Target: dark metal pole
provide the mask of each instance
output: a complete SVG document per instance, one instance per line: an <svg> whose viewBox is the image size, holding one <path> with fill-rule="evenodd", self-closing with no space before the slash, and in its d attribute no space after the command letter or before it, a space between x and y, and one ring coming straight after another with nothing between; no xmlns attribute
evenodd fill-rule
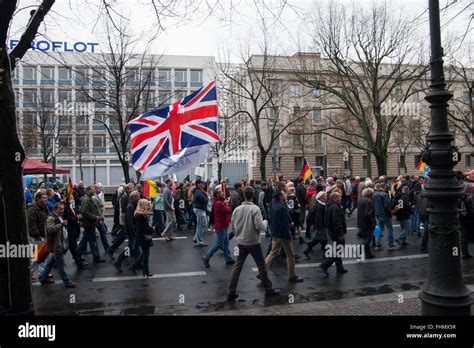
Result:
<svg viewBox="0 0 474 348"><path fill-rule="evenodd" d="M423 195L428 198L429 225L430 240L429 245L429 261L428 278L423 286L419 296L422 302L422 315L470 315L470 309L472 301L470 297L471 292L464 284L462 274L458 214L458 201L463 193L462 187L456 178L453 168L459 160L457 149L453 144L454 136L449 130L447 116L448 101L452 98L452 93L447 91L444 77L443 66L440 27L439 0L429 0L430 35L431 39L431 82L430 91L425 98L430 104L431 114L431 131L427 137L428 145L422 156L423 161L430 166L429 178L424 188Z"/></svg>

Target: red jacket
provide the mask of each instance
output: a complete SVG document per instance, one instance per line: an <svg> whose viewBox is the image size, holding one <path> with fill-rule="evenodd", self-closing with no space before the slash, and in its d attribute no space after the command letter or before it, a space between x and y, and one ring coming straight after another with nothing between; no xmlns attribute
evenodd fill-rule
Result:
<svg viewBox="0 0 474 348"><path fill-rule="evenodd" d="M306 191L306 200L309 207L311 200L311 199L314 194L316 194L316 190L312 190L311 191L312 187L308 187Z"/></svg>
<svg viewBox="0 0 474 348"><path fill-rule="evenodd" d="M223 200L219 197L215 197L213 201L214 219L214 229L217 230L227 229L229 226L231 218L231 209L229 205L225 204Z"/></svg>

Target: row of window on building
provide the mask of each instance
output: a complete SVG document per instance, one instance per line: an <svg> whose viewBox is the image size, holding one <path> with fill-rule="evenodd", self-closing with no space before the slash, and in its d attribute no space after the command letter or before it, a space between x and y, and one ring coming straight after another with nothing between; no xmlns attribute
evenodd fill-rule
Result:
<svg viewBox="0 0 474 348"><path fill-rule="evenodd" d="M296 98L304 96L309 96L314 98L318 98L322 96L321 87L317 86L310 88L309 93L303 93L301 85L297 83L290 84L288 89L290 97ZM268 88L269 94L273 97L279 96L280 92L280 85L277 83L269 83ZM361 101L365 101L369 100L369 94L363 89L358 90L358 96ZM412 100L416 102L420 101L420 90L414 89L411 94ZM403 92L401 88L394 89L394 98L403 98ZM384 99L386 96L386 92L382 90L380 93L379 98Z"/></svg>
<svg viewBox="0 0 474 348"><path fill-rule="evenodd" d="M61 89L56 90L52 89L41 89L39 92L38 89L24 88L21 89L15 88L15 102L17 108L40 110L45 109L55 108L57 103L71 102L82 103L91 103L87 108L102 109L107 108L115 104L114 96L106 90L97 89L86 91L81 90ZM137 90L126 90L120 97L127 108L141 109L145 111L158 107L164 107L169 105L176 100L181 99L193 92L193 90L158 91L150 90L139 91Z"/></svg>
<svg viewBox="0 0 474 348"><path fill-rule="evenodd" d="M72 86L73 84L77 86L88 86L90 85L99 87L108 85L108 80L113 84L119 82L124 82L126 86L156 86L164 88L172 88L172 86L180 88L198 88L203 86L203 69L158 68L158 74L155 69L147 69L129 68L117 78L112 79L105 69L97 68L75 67L77 68L41 66L40 67L24 65L21 69L14 69L13 83L19 85L21 80L22 85L30 85L53 86L57 84L59 86Z"/></svg>

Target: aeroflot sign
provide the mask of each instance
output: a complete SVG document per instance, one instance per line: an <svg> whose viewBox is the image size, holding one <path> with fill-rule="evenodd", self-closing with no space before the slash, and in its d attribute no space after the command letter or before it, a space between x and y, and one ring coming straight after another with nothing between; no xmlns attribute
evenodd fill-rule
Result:
<svg viewBox="0 0 474 348"><path fill-rule="evenodd" d="M96 48L100 44L93 42L83 42L79 41L77 42L55 41L42 40L34 41L34 39L31 43L31 49L44 52L80 52L78 53L87 52L94 53ZM8 45L11 50L18 44L19 40L10 39Z"/></svg>

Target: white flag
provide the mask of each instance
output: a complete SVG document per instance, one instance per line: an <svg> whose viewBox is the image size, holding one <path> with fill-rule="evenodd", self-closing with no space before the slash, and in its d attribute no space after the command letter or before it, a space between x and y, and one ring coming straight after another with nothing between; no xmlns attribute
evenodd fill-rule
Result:
<svg viewBox="0 0 474 348"><path fill-rule="evenodd" d="M197 167L202 163L206 161L209 151L210 145L204 145L195 147L185 148L177 153L167 158L163 158L160 162L151 166L145 168L142 173L142 180L152 180L157 179L163 176L170 175Z"/></svg>

